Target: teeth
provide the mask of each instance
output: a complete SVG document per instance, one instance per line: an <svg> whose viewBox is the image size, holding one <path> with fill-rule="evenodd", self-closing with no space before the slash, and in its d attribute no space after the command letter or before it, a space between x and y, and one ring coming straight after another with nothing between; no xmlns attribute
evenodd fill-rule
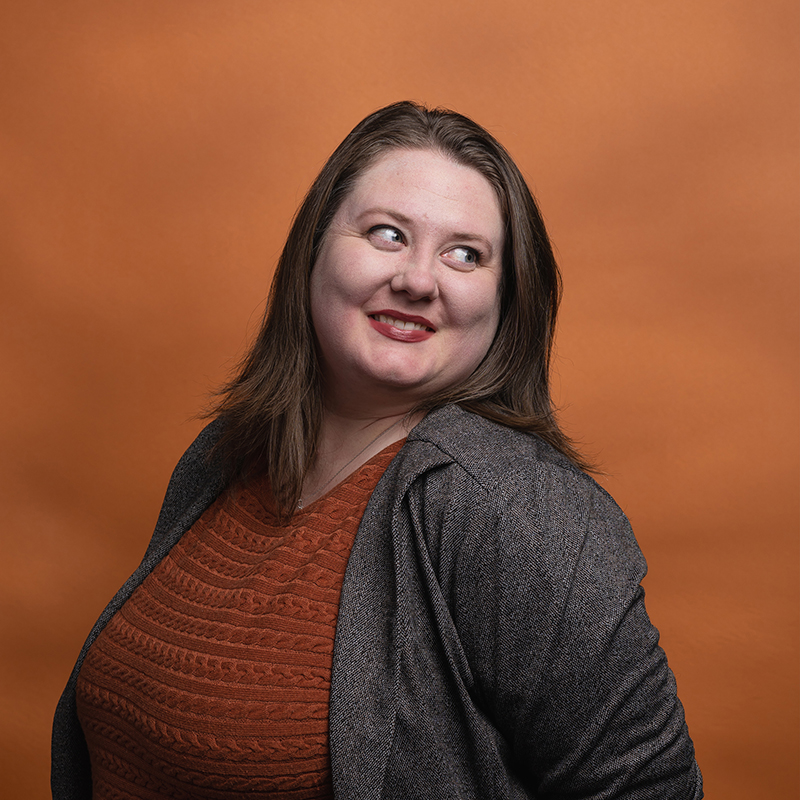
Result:
<svg viewBox="0 0 800 800"><path fill-rule="evenodd" d="M377 320L383 323L391 325L401 330L429 330L426 326L415 322L399 320L383 315L377 315Z"/></svg>

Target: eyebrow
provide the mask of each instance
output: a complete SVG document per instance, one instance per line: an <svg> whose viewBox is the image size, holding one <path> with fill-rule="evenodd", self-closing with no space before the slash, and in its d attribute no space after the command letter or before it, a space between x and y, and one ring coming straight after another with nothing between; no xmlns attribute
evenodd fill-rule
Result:
<svg viewBox="0 0 800 800"><path fill-rule="evenodd" d="M414 225L414 220L400 212L392 209L380 206L375 206L364 210L356 218L356 222L361 222L363 218L373 214L383 214L403 224L410 226ZM479 234L455 231L447 235L448 237L462 241L482 244L486 251L487 258L491 259L494 253L494 249L490 241L485 237Z"/></svg>

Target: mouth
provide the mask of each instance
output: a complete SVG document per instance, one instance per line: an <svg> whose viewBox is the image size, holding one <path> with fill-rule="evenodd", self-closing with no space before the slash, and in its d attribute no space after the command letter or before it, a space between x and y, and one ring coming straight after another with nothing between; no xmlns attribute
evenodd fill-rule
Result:
<svg viewBox="0 0 800 800"><path fill-rule="evenodd" d="M425 318L406 314L393 310L385 309L368 314L369 325L381 335L391 340L409 345L423 342L434 336L436 330L432 323Z"/></svg>
<svg viewBox="0 0 800 800"><path fill-rule="evenodd" d="M396 312L387 313L382 311L367 315L372 319L380 323L391 326L402 331L414 331L435 332L435 329L430 322L426 319L419 317L407 315L398 316Z"/></svg>

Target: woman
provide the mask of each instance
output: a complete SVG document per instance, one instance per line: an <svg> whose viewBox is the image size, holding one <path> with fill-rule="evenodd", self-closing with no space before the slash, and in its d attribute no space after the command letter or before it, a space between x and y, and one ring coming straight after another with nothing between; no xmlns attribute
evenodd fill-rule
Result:
<svg viewBox="0 0 800 800"><path fill-rule="evenodd" d="M54 798L256 797L287 798L702 798L701 780L670 670L644 608L640 585L646 567L626 520L611 498L580 470L582 462L556 424L549 395L548 368L559 295L559 273L535 202L509 155L485 130L458 114L399 102L365 118L329 159L299 210L277 269L262 330L238 374L223 391L212 421L177 466L145 558L102 615L84 647L57 710L54 731Z"/></svg>

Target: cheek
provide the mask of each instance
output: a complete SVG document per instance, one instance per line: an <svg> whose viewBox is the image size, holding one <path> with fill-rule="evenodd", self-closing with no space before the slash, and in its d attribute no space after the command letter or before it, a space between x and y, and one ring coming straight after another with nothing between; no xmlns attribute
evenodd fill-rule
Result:
<svg viewBox="0 0 800 800"><path fill-rule="evenodd" d="M477 361L480 362L489 350L494 340L499 324L499 306L487 311L482 317L480 323L476 324L475 329L475 337L474 346L476 353Z"/></svg>
<svg viewBox="0 0 800 800"><path fill-rule="evenodd" d="M497 331L499 323L500 307L499 298L488 296L481 302L463 303L458 310L458 321L457 325L459 332L455 350L452 354L454 362L460 361L459 370L465 377L475 370L489 351Z"/></svg>
<svg viewBox="0 0 800 800"><path fill-rule="evenodd" d="M311 315L315 329L325 327L335 309L340 309L344 293L344 289L339 271L335 269L328 259L320 257L311 272L309 288L309 292Z"/></svg>
<svg viewBox="0 0 800 800"><path fill-rule="evenodd" d="M485 347L483 356L493 342L499 326L501 301L500 294L499 280L493 284L491 298L484 308L481 326L484 330L484 341Z"/></svg>
<svg viewBox="0 0 800 800"><path fill-rule="evenodd" d="M327 251L323 252L314 267L310 277L310 294L312 306L326 307L331 304L352 307L366 301L370 290L368 278L370 271L362 262L358 252L351 248L331 246Z"/></svg>
<svg viewBox="0 0 800 800"><path fill-rule="evenodd" d="M319 258L312 271L309 284L309 295L312 326L322 351L330 355L343 346L358 327L358 316L362 313L361 308L368 298L368 288L352 259L337 258L335 252L330 252Z"/></svg>
<svg viewBox="0 0 800 800"><path fill-rule="evenodd" d="M310 277L309 288L309 301L312 326L316 331L324 322L324 317L323 313L325 306L323 299L325 292L319 275L315 266Z"/></svg>
<svg viewBox="0 0 800 800"><path fill-rule="evenodd" d="M467 334L482 340L488 337L490 341L494 338L499 322L500 306L499 287L497 281L493 280L488 282L477 291L462 296L461 301L455 305L453 315L457 325Z"/></svg>

